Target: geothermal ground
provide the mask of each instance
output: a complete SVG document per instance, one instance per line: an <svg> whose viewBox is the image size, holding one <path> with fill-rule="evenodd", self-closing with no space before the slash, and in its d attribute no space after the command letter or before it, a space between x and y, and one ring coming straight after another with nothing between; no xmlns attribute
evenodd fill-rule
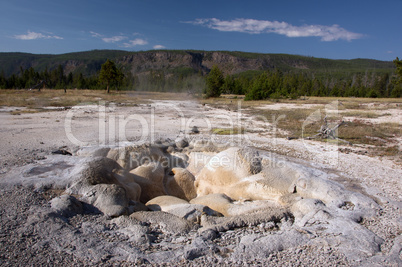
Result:
<svg viewBox="0 0 402 267"><path fill-rule="evenodd" d="M148 99L148 95L140 95L135 103L121 103L117 101L102 101L63 108L43 107L39 110L30 108L9 106L0 108L1 127L0 132L0 265L116 265L194 266L198 265L265 266L345 265L350 266L400 266L402 262L402 185L400 124L402 117L400 103L363 103L364 110L349 106L343 101L328 101L324 103L275 103L257 102L246 105L236 99L221 99L202 102L196 99L187 99L182 95ZM320 128L325 117L335 127L341 120L368 125L373 129L385 126L395 129L385 137L369 136L370 143L356 142L351 145L341 140L310 139ZM301 132L294 132L285 124L292 113L307 112L311 115L299 121ZM353 127L347 123L339 127Z"/></svg>

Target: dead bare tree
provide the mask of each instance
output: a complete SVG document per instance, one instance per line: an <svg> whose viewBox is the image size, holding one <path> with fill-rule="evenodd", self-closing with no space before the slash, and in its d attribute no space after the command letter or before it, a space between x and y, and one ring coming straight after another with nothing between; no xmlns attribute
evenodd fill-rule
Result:
<svg viewBox="0 0 402 267"><path fill-rule="evenodd" d="M331 128L328 122L327 117L328 116L325 116L323 124L317 134L312 137L308 137L307 139L314 139L319 137L322 139L333 139L341 141L350 145L353 145L350 142L339 138L337 135L337 129L346 123L342 119L338 124Z"/></svg>
<svg viewBox="0 0 402 267"><path fill-rule="evenodd" d="M47 85L47 82L45 80L41 80L39 84L36 85L31 88L30 89L30 90L37 89L38 89L38 91L42 90L40 89Z"/></svg>

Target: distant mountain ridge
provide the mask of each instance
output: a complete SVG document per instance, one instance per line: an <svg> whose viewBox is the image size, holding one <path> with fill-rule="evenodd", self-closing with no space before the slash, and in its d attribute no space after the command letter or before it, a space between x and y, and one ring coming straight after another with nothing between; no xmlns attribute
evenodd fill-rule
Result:
<svg viewBox="0 0 402 267"><path fill-rule="evenodd" d="M337 60L284 54L270 54L223 51L170 50L155 50L135 52L116 50L93 50L87 51L55 55L20 53L0 53L0 70L6 77L15 74L19 74L23 70L33 67L38 72L46 69L50 70L57 68L59 64L63 67L65 74L72 73L82 73L86 75L94 75L99 71L102 64L108 59L112 60L126 72L131 72L134 76L154 70L163 71L170 73L176 70L185 70L207 74L215 63L224 73L233 75L251 71L262 71L276 69L285 72L300 72L315 73L319 75L333 75L349 77L355 73L373 72L378 73L392 73L395 67L392 61L383 61L368 59Z"/></svg>

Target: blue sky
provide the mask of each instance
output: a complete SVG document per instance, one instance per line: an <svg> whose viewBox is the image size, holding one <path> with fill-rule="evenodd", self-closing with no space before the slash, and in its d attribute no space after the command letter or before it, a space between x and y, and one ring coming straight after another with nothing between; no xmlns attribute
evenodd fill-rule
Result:
<svg viewBox="0 0 402 267"><path fill-rule="evenodd" d="M337 59L368 58L383 60L392 60L402 56L402 0L342 0L290 1L250 0L246 1L234 0L176 0L115 0L111 1L99 0L0 0L0 52L23 52L47 54L56 54L97 49L115 49L133 51L161 49L225 50L267 53L283 53Z"/></svg>

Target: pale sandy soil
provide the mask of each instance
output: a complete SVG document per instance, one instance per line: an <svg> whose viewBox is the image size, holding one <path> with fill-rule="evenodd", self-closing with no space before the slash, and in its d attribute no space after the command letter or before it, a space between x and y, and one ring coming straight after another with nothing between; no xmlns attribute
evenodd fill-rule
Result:
<svg viewBox="0 0 402 267"><path fill-rule="evenodd" d="M345 180L338 181L350 189L359 191L375 199L383 208L382 217L361 223L385 240L382 249L384 255L390 252L398 237L402 235L402 166L391 159L362 155L355 153L341 153L338 148L350 148L342 144L303 140L288 140L284 138L276 138L276 132L268 122L253 121L245 112L223 110L200 104L195 100L172 101L166 100L130 107L89 105L76 107L68 110L49 111L36 113L23 113L19 115L11 115L12 108L0 108L0 177L17 166L38 161L44 158L52 151L64 146L72 152L79 147L90 145L110 145L122 142L134 142L138 141L151 142L156 140L169 138L173 140L182 135L190 139L195 138L211 139L220 142L229 142L235 145L249 145L308 161L314 166L332 172L344 174ZM367 120L374 122L402 122L402 116L399 107L388 110L370 110L382 114L391 114ZM211 136L210 132L212 128L232 127L245 127L248 131L245 135L227 136ZM323 105L298 105L281 103L259 107L262 109L303 108L318 108ZM196 135L190 134L190 129L196 125L201 132Z"/></svg>
<svg viewBox="0 0 402 267"><path fill-rule="evenodd" d="M319 108L323 106L324 105L318 104L302 104L284 103L274 103L272 104L266 105L262 105L257 107L258 109L267 110L272 110L291 109L302 109Z"/></svg>

